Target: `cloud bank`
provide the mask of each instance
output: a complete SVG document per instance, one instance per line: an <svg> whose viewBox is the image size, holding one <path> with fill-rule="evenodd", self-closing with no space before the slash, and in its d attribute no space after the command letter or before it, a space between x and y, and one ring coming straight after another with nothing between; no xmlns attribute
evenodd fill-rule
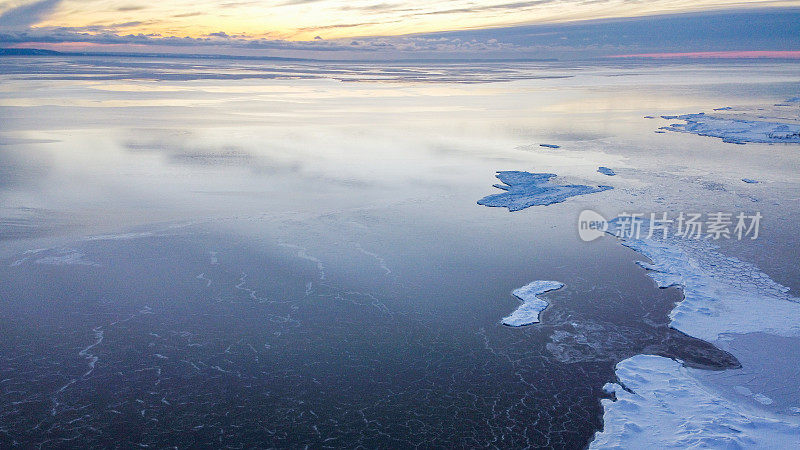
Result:
<svg viewBox="0 0 800 450"><path fill-rule="evenodd" d="M775 9L714 12L520 26L382 37L367 37L327 40L319 37L304 41L262 38L219 31L196 37L163 36L159 34L124 33L125 29L136 24L125 22L110 26L70 27L0 28L0 47L20 47L83 51L150 52L315 58L327 59L524 58L572 59L579 58L645 54L748 51L781 52L800 50L800 8L779 8ZM29 23L54 6L52 0L46 0L4 12L2 17L10 16L14 24Z"/></svg>
<svg viewBox="0 0 800 450"><path fill-rule="evenodd" d="M63 0L38 0L33 2L19 5L6 10L0 14L0 26L8 28L26 28L39 23L47 17Z"/></svg>

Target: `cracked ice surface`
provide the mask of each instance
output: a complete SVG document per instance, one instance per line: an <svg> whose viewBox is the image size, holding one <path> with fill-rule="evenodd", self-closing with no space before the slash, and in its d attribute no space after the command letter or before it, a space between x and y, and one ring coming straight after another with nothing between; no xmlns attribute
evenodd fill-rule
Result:
<svg viewBox="0 0 800 450"><path fill-rule="evenodd" d="M547 173L533 173L521 171L501 171L495 176L505 184L497 184L493 186L506 192L487 196L478 201L479 205L494 207L506 207L513 212L539 205L544 206L562 202L571 197L601 192L612 189L611 186L559 185L552 183L551 179L558 175Z"/></svg>
<svg viewBox="0 0 800 450"><path fill-rule="evenodd" d="M511 293L523 302L512 314L501 320L503 324L514 327L519 327L528 325L539 322L539 313L543 311L548 306L548 302L538 297L539 294L563 288L564 284L556 281L546 281L538 280L515 290Z"/></svg>

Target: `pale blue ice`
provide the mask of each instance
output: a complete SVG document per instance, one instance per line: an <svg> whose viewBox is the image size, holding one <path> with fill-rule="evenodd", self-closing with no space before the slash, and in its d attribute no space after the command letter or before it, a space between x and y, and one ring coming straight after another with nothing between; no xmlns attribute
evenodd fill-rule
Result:
<svg viewBox="0 0 800 450"><path fill-rule="evenodd" d="M495 184L494 187L504 190L505 192L487 196L478 201L478 204L491 207L506 207L512 212L539 205L543 206L562 202L571 197L601 192L614 188L610 186L562 185L555 184L550 181L557 174L545 173L532 173L521 171L501 171L495 176L505 184Z"/></svg>

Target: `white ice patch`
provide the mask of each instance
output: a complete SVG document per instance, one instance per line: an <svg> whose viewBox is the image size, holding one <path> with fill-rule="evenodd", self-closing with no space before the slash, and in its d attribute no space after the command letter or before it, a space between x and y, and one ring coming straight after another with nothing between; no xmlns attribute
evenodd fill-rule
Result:
<svg viewBox="0 0 800 450"><path fill-rule="evenodd" d="M751 397L756 401L764 405L769 405L775 402L772 399L762 394L758 393L754 393L748 388L744 386L735 386L734 389L736 392L744 396Z"/></svg>
<svg viewBox="0 0 800 450"><path fill-rule="evenodd" d="M506 192L486 196L478 201L479 205L491 207L507 207L511 213L533 206L546 206L564 201L573 197L602 192L614 188L610 186L564 185L557 184L552 181L558 175L550 173L533 173L521 171L499 171L495 176L504 184L497 184L493 186Z"/></svg>
<svg viewBox="0 0 800 450"><path fill-rule="evenodd" d="M607 384L604 389L616 396L616 401L603 399L605 430L596 434L589 448L726 448L800 448L800 423L785 417L777 417L743 404L731 401L709 390L693 376L692 372L698 370L684 367L680 363L667 358L649 355L638 355L618 363L615 371L621 384Z"/></svg>
<svg viewBox="0 0 800 450"><path fill-rule="evenodd" d="M548 306L548 302L541 299L537 295L562 288L565 284L554 281L545 281L539 280L517 289L511 293L523 302L512 314L502 320L503 324L514 327L519 327L528 325L539 322L539 313L543 311Z"/></svg>
<svg viewBox="0 0 800 450"><path fill-rule="evenodd" d="M85 255L73 250L63 249L58 251L56 255L44 256L33 261L37 264L52 265L62 266L60 265L73 265L96 266L100 266L97 263L84 259Z"/></svg>
<svg viewBox="0 0 800 450"><path fill-rule="evenodd" d="M661 238L657 233L650 239L623 239L622 244L651 259L652 264L639 262L660 287L682 286L684 298L670 313L670 326L691 336L711 342L716 341L721 334L761 332L788 337L800 337L800 299L790 296L788 288L777 283L753 265L719 253L714 244L704 239ZM618 222L610 221L609 233L614 234ZM647 225L645 221L642 234L647 235Z"/></svg>
<svg viewBox="0 0 800 450"><path fill-rule="evenodd" d="M686 124L673 124L661 129L672 131L690 133L705 136L720 138L725 142L742 144L747 143L800 143L800 123L790 123L727 117L701 113L676 116L667 116L663 118L683 120Z"/></svg>
<svg viewBox="0 0 800 450"><path fill-rule="evenodd" d="M135 232L131 233L113 234L101 235L90 236L84 239L90 241L120 240L130 240L153 236L153 232Z"/></svg>

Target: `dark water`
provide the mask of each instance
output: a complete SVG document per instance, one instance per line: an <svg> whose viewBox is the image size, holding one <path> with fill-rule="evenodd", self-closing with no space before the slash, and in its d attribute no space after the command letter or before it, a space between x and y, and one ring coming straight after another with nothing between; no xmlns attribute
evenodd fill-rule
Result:
<svg viewBox="0 0 800 450"><path fill-rule="evenodd" d="M401 264L398 270L428 272L432 276L394 275L391 262L360 264L354 254L351 267L318 266L311 252L284 244L258 244L198 226L147 236L89 241L65 249L40 251L1 273L3 390L4 443L88 446L145 445L156 447L206 445L230 447L313 446L357 447L438 446L549 446L569 449L585 445L601 424L601 385L612 379L614 362L643 351L676 356L696 364L725 361L725 354L666 327L665 314L679 293L655 289L644 276L619 282L619 270L599 270L565 279L569 287L546 297L552 301L541 326L513 329L498 324L498 318L512 309L515 301L503 290L519 276L495 258L481 261L460 249L441 249L427 261ZM460 263L458 282L439 277ZM383 287L375 286L375 279L385 279ZM58 265L66 256L73 264Z"/></svg>

